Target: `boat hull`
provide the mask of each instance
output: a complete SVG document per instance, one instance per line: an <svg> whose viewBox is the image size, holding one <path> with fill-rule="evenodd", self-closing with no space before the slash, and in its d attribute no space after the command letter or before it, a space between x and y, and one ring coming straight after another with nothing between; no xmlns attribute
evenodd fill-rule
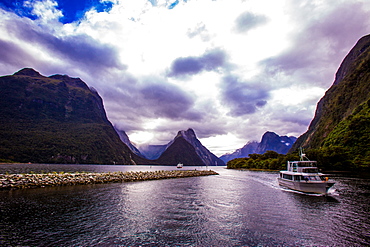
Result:
<svg viewBox="0 0 370 247"><path fill-rule="evenodd" d="M307 193L322 194L327 194L328 190L335 184L333 182L323 181L294 181L281 178L278 178L279 185L290 189L298 191Z"/></svg>

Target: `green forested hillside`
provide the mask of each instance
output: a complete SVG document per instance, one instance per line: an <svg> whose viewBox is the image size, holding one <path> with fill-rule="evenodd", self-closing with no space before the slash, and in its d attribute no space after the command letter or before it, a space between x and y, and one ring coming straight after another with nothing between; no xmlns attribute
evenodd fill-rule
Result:
<svg viewBox="0 0 370 247"><path fill-rule="evenodd" d="M370 34L360 39L344 60L337 72L336 81L326 93L324 97L318 103L315 116L311 123L307 132L298 138L293 147L293 150L300 147L317 149L323 146L324 141L332 131L336 128L338 124L352 114L358 106L370 99Z"/></svg>
<svg viewBox="0 0 370 247"><path fill-rule="evenodd" d="M298 138L291 151L295 151L300 147L320 153L327 153L329 149L338 154L341 153L341 159L336 162L334 166L341 169L353 169L364 168L369 169L369 157L370 123L369 118L370 82L370 34L359 40L343 61L337 73L335 82L318 103L315 116L310 125L308 131ZM329 161L333 166L333 161Z"/></svg>
<svg viewBox="0 0 370 247"><path fill-rule="evenodd" d="M353 114L348 117L339 123L323 142L323 148L334 147L339 147L347 154L348 158L351 162L351 166L355 168L370 168L370 99L364 103L357 107Z"/></svg>

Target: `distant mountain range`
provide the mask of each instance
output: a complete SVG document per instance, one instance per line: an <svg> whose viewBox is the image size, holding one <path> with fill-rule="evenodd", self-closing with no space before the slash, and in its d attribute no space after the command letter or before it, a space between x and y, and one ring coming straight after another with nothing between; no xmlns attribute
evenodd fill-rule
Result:
<svg viewBox="0 0 370 247"><path fill-rule="evenodd" d="M81 163L104 164L130 164L175 165L180 162L186 165L224 165L223 161L219 159L200 143L192 129L185 131L179 131L176 137L164 147L159 148L157 156L150 156L151 160L146 158L130 141L125 132L114 128L107 118L101 98L97 92L89 87L80 78L72 78L66 75L54 75L47 77L31 68L25 68L12 75L0 77L0 162L14 161L18 162L45 163Z"/></svg>
<svg viewBox="0 0 370 247"><path fill-rule="evenodd" d="M249 142L244 146L242 148L238 149L232 153L223 155L219 158L225 162L236 158L240 158L247 157L251 154L262 154L268 151L274 151L281 154L286 154L292 146L294 142L295 142L297 138L292 136L288 137L289 136L280 136L273 132L266 132L262 137L261 142L253 141Z"/></svg>

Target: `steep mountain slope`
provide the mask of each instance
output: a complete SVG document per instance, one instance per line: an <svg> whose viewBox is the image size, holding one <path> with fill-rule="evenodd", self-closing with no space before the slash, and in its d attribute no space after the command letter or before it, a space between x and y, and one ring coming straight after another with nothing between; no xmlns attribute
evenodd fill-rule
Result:
<svg viewBox="0 0 370 247"><path fill-rule="evenodd" d="M113 127L106 116L102 100L96 91L92 90L79 78L73 78L63 75L57 75L46 77L41 75L33 69L27 68L21 70L13 75L0 77L0 159L22 162L69 163L105 163L132 164L134 156L127 146L121 142Z"/></svg>
<svg viewBox="0 0 370 247"><path fill-rule="evenodd" d="M238 149L234 152L230 154L225 154L219 158L226 162L233 159L238 158L248 157L249 155L254 153L259 154L263 154L267 151L274 151L281 154L286 154L292 146L295 141L298 138L285 136L280 136L273 132L267 132L262 136L260 144L255 141L247 143L242 149Z"/></svg>
<svg viewBox="0 0 370 247"><path fill-rule="evenodd" d="M346 132L341 127L347 126L349 118L356 118L356 109L361 105L368 101L370 97L370 34L360 39L343 61L336 74L336 78L334 84L329 89L317 105L315 116L310 125L307 132L300 136L290 151L295 151L298 147L311 148L319 148L324 146L326 138L328 138L333 130L336 129L336 133L342 132L343 135ZM342 143L331 141L327 143L342 145L346 145ZM361 134L368 136L369 133L364 132ZM347 123L340 124L343 120ZM363 115L365 119L369 115Z"/></svg>
<svg viewBox="0 0 370 247"><path fill-rule="evenodd" d="M197 138L195 133L193 129L179 131L175 138L170 142L166 145L158 145L158 151L164 150L160 156L155 162L162 164L173 164L182 163L185 165L210 165L208 166L217 165L226 165L223 161L218 158L205 147L201 143ZM184 145L184 141L188 143ZM169 153L173 152L173 154Z"/></svg>
<svg viewBox="0 0 370 247"><path fill-rule="evenodd" d="M323 143L323 148L338 147L343 148L345 152L349 155L352 162L352 166L355 168L370 168L370 150L369 146L370 140L370 99L355 109L354 113L339 123L328 136Z"/></svg>
<svg viewBox="0 0 370 247"><path fill-rule="evenodd" d="M180 136L176 138L173 142L162 154L155 162L160 164L167 165L175 165L179 163L181 163L186 166L187 165L197 165L201 166L205 164L204 163L201 158L200 158L196 152L195 148L187 141L184 138Z"/></svg>
<svg viewBox="0 0 370 247"><path fill-rule="evenodd" d="M128 136L125 131L121 130L119 130L116 128L114 128L120 138L120 140L128 146L133 153L139 156L144 158L144 154L143 156L140 151L132 144Z"/></svg>
<svg viewBox="0 0 370 247"><path fill-rule="evenodd" d="M189 129L185 131L183 130L178 132L177 138L178 137L182 137L187 141L194 147L196 152L198 155L202 160L205 165L211 165L209 166L216 165L225 165L225 163L212 153L205 147L201 144L201 143L197 138L195 133L193 129L189 128Z"/></svg>

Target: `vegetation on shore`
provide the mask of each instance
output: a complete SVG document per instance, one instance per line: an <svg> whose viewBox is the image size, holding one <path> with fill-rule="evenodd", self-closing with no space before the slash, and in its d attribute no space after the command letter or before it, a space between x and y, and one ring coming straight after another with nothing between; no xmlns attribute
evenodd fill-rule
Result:
<svg viewBox="0 0 370 247"><path fill-rule="evenodd" d="M312 160L317 161L318 168L325 171L350 171L357 172L368 171L370 170L368 164L364 163L364 159L356 159L345 147L339 146L330 146L317 149L305 150L306 155ZM273 151L268 151L263 154L250 154L248 158L239 158L231 160L227 163L227 168L234 169L238 169L242 168L247 169L286 170L287 161L299 160L299 156L298 152L295 152L284 155L285 154L279 154Z"/></svg>

